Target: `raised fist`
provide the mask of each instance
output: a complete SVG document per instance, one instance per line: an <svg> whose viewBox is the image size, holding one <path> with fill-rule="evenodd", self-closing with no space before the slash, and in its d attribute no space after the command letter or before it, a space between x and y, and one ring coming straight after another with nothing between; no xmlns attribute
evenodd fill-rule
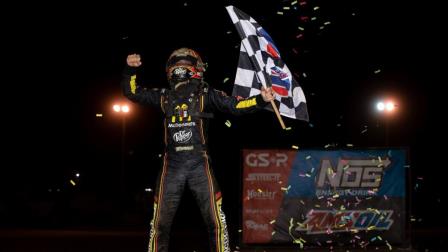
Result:
<svg viewBox="0 0 448 252"><path fill-rule="evenodd" d="M128 55L127 60L127 62L128 66L133 67L139 67L142 63L141 64L141 59L139 54L130 54L132 55Z"/></svg>

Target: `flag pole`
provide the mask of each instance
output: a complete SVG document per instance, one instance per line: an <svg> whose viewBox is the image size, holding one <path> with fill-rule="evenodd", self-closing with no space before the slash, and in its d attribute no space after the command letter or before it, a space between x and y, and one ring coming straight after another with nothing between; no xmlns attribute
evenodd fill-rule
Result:
<svg viewBox="0 0 448 252"><path fill-rule="evenodd" d="M281 116L275 103L274 100L271 100L271 104L274 110L278 120L281 125L282 129L285 130L286 128Z"/></svg>

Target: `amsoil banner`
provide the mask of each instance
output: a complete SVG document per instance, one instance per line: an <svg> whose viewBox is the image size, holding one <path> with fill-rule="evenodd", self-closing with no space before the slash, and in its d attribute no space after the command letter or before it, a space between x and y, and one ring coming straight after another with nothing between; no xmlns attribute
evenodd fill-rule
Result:
<svg viewBox="0 0 448 252"><path fill-rule="evenodd" d="M406 164L406 151L398 149L388 150L326 151L305 150L301 151L269 150L243 150L243 242L247 244L254 243L287 243L314 244L331 243L348 244L353 243L361 246L369 244L399 244L405 242L406 218L405 188Z"/></svg>

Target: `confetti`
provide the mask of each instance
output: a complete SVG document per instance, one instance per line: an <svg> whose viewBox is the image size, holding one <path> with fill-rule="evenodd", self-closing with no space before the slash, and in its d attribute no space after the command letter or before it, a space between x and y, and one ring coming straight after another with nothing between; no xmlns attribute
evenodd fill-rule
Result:
<svg viewBox="0 0 448 252"><path fill-rule="evenodd" d="M303 35L303 34L299 34L295 37L298 39L299 39L304 36Z"/></svg>
<svg viewBox="0 0 448 252"><path fill-rule="evenodd" d="M334 196L333 194L333 198L339 198L339 194L335 194Z"/></svg>
<svg viewBox="0 0 448 252"><path fill-rule="evenodd" d="M231 123L228 119L225 123L225 124L227 127L231 127Z"/></svg>
<svg viewBox="0 0 448 252"><path fill-rule="evenodd" d="M77 184L72 180L70 180L70 183L74 186Z"/></svg>
<svg viewBox="0 0 448 252"><path fill-rule="evenodd" d="M295 149L299 149L299 147L295 145L292 145L292 148Z"/></svg>
<svg viewBox="0 0 448 252"><path fill-rule="evenodd" d="M274 231L270 234L273 236L276 232L277 231Z"/></svg>
<svg viewBox="0 0 448 252"><path fill-rule="evenodd" d="M328 25L332 23L329 21L328 21L324 23L324 25Z"/></svg>
<svg viewBox="0 0 448 252"><path fill-rule="evenodd" d="M328 148L332 145L328 144L324 146L324 148Z"/></svg>
<svg viewBox="0 0 448 252"><path fill-rule="evenodd" d="M231 34L233 32L229 30L228 32L227 30L227 34Z"/></svg>
<svg viewBox="0 0 448 252"><path fill-rule="evenodd" d="M185 1L184 6L187 6L187 2L186 3Z"/></svg>
<svg viewBox="0 0 448 252"><path fill-rule="evenodd" d="M318 6L316 6L312 9L315 11L321 8Z"/></svg>
<svg viewBox="0 0 448 252"><path fill-rule="evenodd" d="M306 78L307 78L307 77L306 73L302 73L303 77Z"/></svg>
<svg viewBox="0 0 448 252"><path fill-rule="evenodd" d="M312 157L310 155L306 157L306 160L310 159Z"/></svg>
<svg viewBox="0 0 448 252"><path fill-rule="evenodd" d="M284 129L287 130L287 131L292 129L290 128L292 127L288 127Z"/></svg>
<svg viewBox="0 0 448 252"><path fill-rule="evenodd" d="M353 144L348 144L345 146L349 147L353 147Z"/></svg>
<svg viewBox="0 0 448 252"><path fill-rule="evenodd" d="M375 226L370 226L366 229L370 231L371 230L375 229Z"/></svg>
<svg viewBox="0 0 448 252"><path fill-rule="evenodd" d="M373 72L376 74L377 74L381 72L381 71L382 70L378 69Z"/></svg>
<svg viewBox="0 0 448 252"><path fill-rule="evenodd" d="M366 131L367 133L367 129L363 129L365 130L361 131L361 134L365 133Z"/></svg>
<svg viewBox="0 0 448 252"><path fill-rule="evenodd" d="M291 5L293 5L297 4L297 0L296 0L292 2L291 1Z"/></svg>
<svg viewBox="0 0 448 252"><path fill-rule="evenodd" d="M231 78L226 77L223 81L223 83L225 83Z"/></svg>
<svg viewBox="0 0 448 252"><path fill-rule="evenodd" d="M312 17L311 20L313 21L317 19L316 17Z"/></svg>
<svg viewBox="0 0 448 252"><path fill-rule="evenodd" d="M299 30L304 31L304 28L299 26L298 28Z"/></svg>
<svg viewBox="0 0 448 252"><path fill-rule="evenodd" d="M257 189L258 192L262 193L262 190L261 189Z"/></svg>
<svg viewBox="0 0 448 252"><path fill-rule="evenodd" d="M278 11L277 14L279 15L283 15L283 12Z"/></svg>
<svg viewBox="0 0 448 252"><path fill-rule="evenodd" d="M306 21L310 18L306 16L302 16L300 17L301 21L307 22Z"/></svg>
<svg viewBox="0 0 448 252"><path fill-rule="evenodd" d="M319 29L321 30L325 28L324 26L320 26Z"/></svg>
<svg viewBox="0 0 448 252"><path fill-rule="evenodd" d="M270 220L270 224L272 224L276 222L276 220L272 220L271 222Z"/></svg>
<svg viewBox="0 0 448 252"><path fill-rule="evenodd" d="M304 200L300 200L300 203L304 205L306 204L302 201Z"/></svg>
<svg viewBox="0 0 448 252"><path fill-rule="evenodd" d="M98 113L97 112L96 117L103 117L103 114Z"/></svg>
<svg viewBox="0 0 448 252"><path fill-rule="evenodd" d="M288 6L283 7L284 10L290 10L290 7Z"/></svg>
<svg viewBox="0 0 448 252"><path fill-rule="evenodd" d="M148 192L152 192L152 189L150 188L145 188L145 191Z"/></svg>
<svg viewBox="0 0 448 252"><path fill-rule="evenodd" d="M298 3L301 5L306 5L306 1L302 1Z"/></svg>
<svg viewBox="0 0 448 252"><path fill-rule="evenodd" d="M240 229L237 231L240 233L243 231Z"/></svg>

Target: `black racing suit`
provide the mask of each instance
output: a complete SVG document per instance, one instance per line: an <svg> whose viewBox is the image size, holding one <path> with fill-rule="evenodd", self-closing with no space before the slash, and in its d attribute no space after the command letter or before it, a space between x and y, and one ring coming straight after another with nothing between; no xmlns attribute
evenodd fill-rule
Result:
<svg viewBox="0 0 448 252"><path fill-rule="evenodd" d="M198 204L207 227L210 238L211 252L225 252L230 251L225 219L225 215L221 209L221 194L210 166L208 154L206 146L207 142L206 132L204 132L204 126L213 111L219 111L238 115L252 112L266 105L260 95L244 99L228 96L223 92L203 87L185 97L180 97L170 90L160 89L147 90L137 86L135 68L127 67L124 72L121 85L125 96L134 102L146 105L160 106L165 115L164 124L165 134L164 138L166 149L163 166L158 178L155 192L154 211L151 227L149 247L149 252L168 251L169 238L171 225L186 185L189 187Z"/></svg>

